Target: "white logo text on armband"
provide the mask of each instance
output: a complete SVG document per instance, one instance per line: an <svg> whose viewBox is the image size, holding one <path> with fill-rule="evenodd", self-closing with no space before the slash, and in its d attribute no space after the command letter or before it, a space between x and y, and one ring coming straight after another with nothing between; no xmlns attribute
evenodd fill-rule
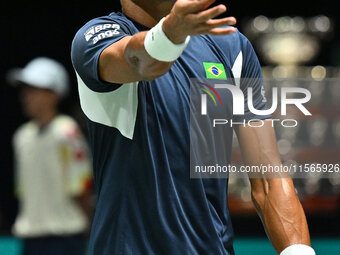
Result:
<svg viewBox="0 0 340 255"><path fill-rule="evenodd" d="M92 39L93 43L94 44L95 44L99 41L105 38L112 37L115 35L117 35L121 33L119 32L120 26L117 24L104 24L102 25L94 26L90 28L86 31L84 35L87 42ZM105 31L102 30L107 30Z"/></svg>

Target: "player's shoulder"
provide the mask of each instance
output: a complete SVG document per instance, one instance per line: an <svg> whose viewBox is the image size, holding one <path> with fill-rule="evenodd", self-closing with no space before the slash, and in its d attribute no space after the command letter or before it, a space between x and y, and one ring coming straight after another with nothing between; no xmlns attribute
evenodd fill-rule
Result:
<svg viewBox="0 0 340 255"><path fill-rule="evenodd" d="M103 16L92 19L80 28L76 33L73 39L71 47L71 57L72 63L80 77L84 80L89 81L91 74L97 74L97 62L101 53L105 48L124 37L138 32L137 28L133 24L123 13L114 12L106 16ZM97 80L97 77L91 77L95 80Z"/></svg>
<svg viewBox="0 0 340 255"><path fill-rule="evenodd" d="M225 53L227 51L228 51L235 54L241 51L246 51L250 43L247 37L243 34L237 29L236 28L236 32L232 34L225 36L216 36L208 35L206 36L209 41L213 44L223 49Z"/></svg>
<svg viewBox="0 0 340 255"><path fill-rule="evenodd" d="M93 18L84 24L81 28L82 29L95 25L105 22L114 22L123 23L128 21L128 20L125 15L119 12L113 12L108 15L101 16Z"/></svg>
<svg viewBox="0 0 340 255"><path fill-rule="evenodd" d="M14 145L18 145L21 143L36 131L37 127L35 123L33 121L29 121L19 126L14 133L12 138L13 142Z"/></svg>
<svg viewBox="0 0 340 255"><path fill-rule="evenodd" d="M76 125L76 123L75 119L68 115L64 114L61 114L56 116L54 121L53 124L53 125L57 127L61 127L65 125Z"/></svg>
<svg viewBox="0 0 340 255"><path fill-rule="evenodd" d="M81 131L78 124L71 116L65 115L59 115L57 116L56 116L52 124L51 128L53 133L56 137L57 139L61 141L65 141L71 139L78 138L76 137L81 137Z"/></svg>
<svg viewBox="0 0 340 255"><path fill-rule="evenodd" d="M84 39L87 43L91 40L95 40L95 35L102 32L113 31L113 32L121 30L128 32L132 30L131 28L132 24L130 20L121 12L113 12L108 15L94 18L84 24L77 32L74 38L73 43L77 42L77 40Z"/></svg>

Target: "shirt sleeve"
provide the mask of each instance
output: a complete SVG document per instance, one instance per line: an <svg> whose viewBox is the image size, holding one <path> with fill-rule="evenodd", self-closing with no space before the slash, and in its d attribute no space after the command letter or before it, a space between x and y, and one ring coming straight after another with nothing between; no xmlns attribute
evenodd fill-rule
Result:
<svg viewBox="0 0 340 255"><path fill-rule="evenodd" d="M128 27L127 23L122 21L119 17L115 18L108 17L97 18L89 22L78 31L73 40L71 50L71 57L74 68L76 72L91 90L99 92L105 92L112 87L112 84L101 80L98 74L98 66L99 58L104 49L125 37L132 35L131 28Z"/></svg>
<svg viewBox="0 0 340 255"><path fill-rule="evenodd" d="M73 121L66 120L60 123L60 148L61 158L63 166L64 176L65 190L68 195L73 197L80 196L87 193L91 191L93 178L92 171L92 163L87 142L80 130L77 124Z"/></svg>
<svg viewBox="0 0 340 255"><path fill-rule="evenodd" d="M261 66L254 50L250 42L244 35L240 34L242 54L242 67L240 83L240 87L243 93L244 97L244 108L245 110L244 115L234 115L234 121L241 122L245 120L246 122L253 119L266 119L271 118L271 115L258 115L251 112L248 106L248 88L253 88L252 99L252 104L255 109L260 110L267 110L267 102L265 96L265 92L264 83Z"/></svg>

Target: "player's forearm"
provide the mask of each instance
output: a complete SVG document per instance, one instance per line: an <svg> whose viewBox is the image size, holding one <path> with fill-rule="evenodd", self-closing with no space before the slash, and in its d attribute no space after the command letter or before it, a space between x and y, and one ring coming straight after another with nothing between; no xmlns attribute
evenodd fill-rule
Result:
<svg viewBox="0 0 340 255"><path fill-rule="evenodd" d="M125 83L143 80L152 80L162 75L168 71L172 64L169 62L162 62L152 58L146 51L144 45L145 37L147 32L141 32L132 36L126 37L122 39L113 45L110 46L103 51L100 57L99 66L99 73L102 80L113 83Z"/></svg>
<svg viewBox="0 0 340 255"><path fill-rule="evenodd" d="M286 248L294 244L301 244L310 245L310 240L307 223L304 212L296 194L294 186L290 176L285 173L267 173L255 178L250 178L253 202L264 224L267 234L276 250L279 253ZM261 128L241 127L237 130L241 149L244 161L246 165L257 166L263 165L274 166L279 166L282 164L277 147L274 129L268 121ZM303 247L303 253L294 248L294 253L289 254L313 254L313 252L306 251L310 248Z"/></svg>
<svg viewBox="0 0 340 255"><path fill-rule="evenodd" d="M295 192L291 179L283 178L278 178L276 179L272 179L262 180L260 186L252 189L252 196L254 204L262 220L268 236L277 252L279 253L290 245L297 244L301 244L310 245L310 238L306 218L299 200Z"/></svg>
<svg viewBox="0 0 340 255"><path fill-rule="evenodd" d="M132 69L138 74L141 80L152 80L163 75L168 72L174 62L166 62L157 60L151 57L145 49L145 38L148 32L142 32L133 36L127 45L124 54L124 56L130 67Z"/></svg>

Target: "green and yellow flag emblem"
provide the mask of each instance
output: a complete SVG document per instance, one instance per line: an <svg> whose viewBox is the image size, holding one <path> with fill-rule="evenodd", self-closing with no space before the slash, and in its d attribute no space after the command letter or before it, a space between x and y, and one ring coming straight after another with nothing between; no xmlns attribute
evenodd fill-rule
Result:
<svg viewBox="0 0 340 255"><path fill-rule="evenodd" d="M224 79L226 80L227 78L224 66L220 63L215 63L203 62L203 63L205 70L206 74L206 78L211 79Z"/></svg>

